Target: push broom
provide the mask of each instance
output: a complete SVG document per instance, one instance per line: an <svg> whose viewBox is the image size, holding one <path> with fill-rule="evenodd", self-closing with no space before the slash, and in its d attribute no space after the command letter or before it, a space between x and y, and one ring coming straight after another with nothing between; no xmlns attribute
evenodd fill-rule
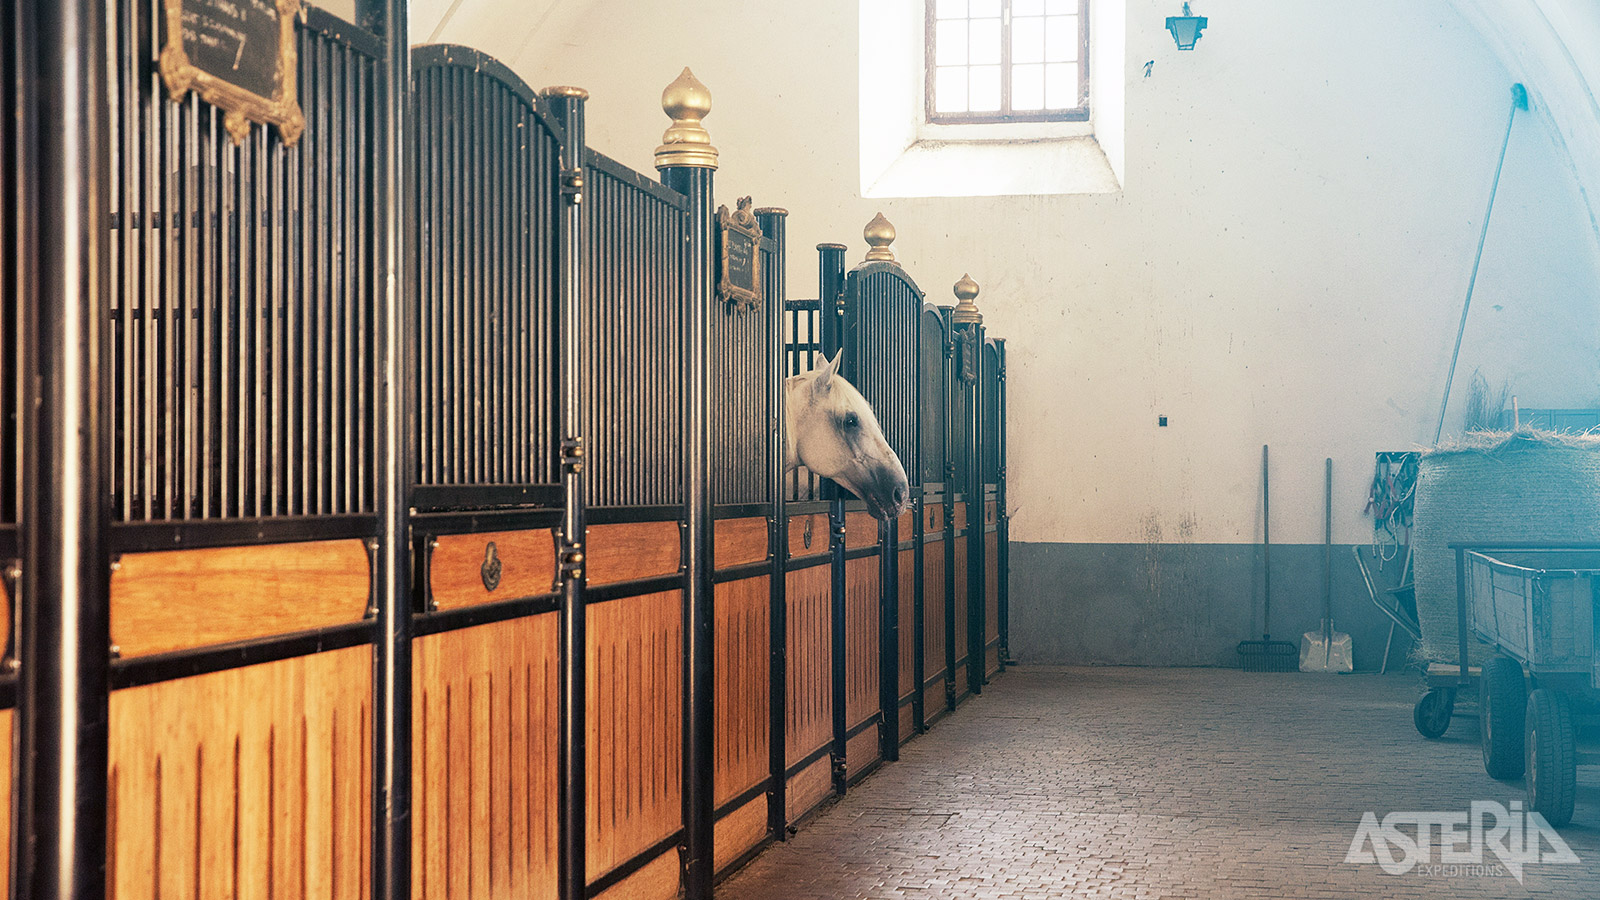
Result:
<svg viewBox="0 0 1600 900"><path fill-rule="evenodd" d="M1264 604L1263 613L1263 634L1261 640L1242 640L1237 647L1241 669L1245 671L1266 672L1292 672L1298 669L1298 648L1292 642L1272 640L1270 634L1271 573L1270 556L1270 499L1268 446L1264 444L1262 455L1263 531Z"/></svg>

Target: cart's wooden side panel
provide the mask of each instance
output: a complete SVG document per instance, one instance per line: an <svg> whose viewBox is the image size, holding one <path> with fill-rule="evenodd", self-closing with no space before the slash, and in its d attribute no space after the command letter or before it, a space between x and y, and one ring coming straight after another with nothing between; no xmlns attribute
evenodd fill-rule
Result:
<svg viewBox="0 0 1600 900"><path fill-rule="evenodd" d="M769 775L770 689L770 577L759 577L715 585L715 752L714 802L719 807L763 780Z"/></svg>
<svg viewBox="0 0 1600 900"><path fill-rule="evenodd" d="M556 889L556 755L558 664L557 614L549 613L424 636L413 642L413 889L418 900L502 896L553 897Z"/></svg>
<svg viewBox="0 0 1600 900"><path fill-rule="evenodd" d="M110 700L107 892L118 900L201 897L365 898L370 881L371 647L361 646L114 691Z"/></svg>
<svg viewBox="0 0 1600 900"><path fill-rule="evenodd" d="M346 540L151 552L123 555L113 573L110 590L112 639L124 658L265 637L359 621L367 610L371 581L369 554L362 540Z"/></svg>
<svg viewBox="0 0 1600 900"><path fill-rule="evenodd" d="M595 603L588 608L587 712L588 716L588 882L595 879L666 838L682 826L682 757L683 599L681 590Z"/></svg>
<svg viewBox="0 0 1600 900"><path fill-rule="evenodd" d="M880 713L880 636L881 632L879 560L876 555L847 561L845 569L845 670L846 727L851 731ZM877 759L877 753L861 750L852 755L848 771L851 776ZM874 735L871 747L875 748L879 725L873 725L861 733Z"/></svg>

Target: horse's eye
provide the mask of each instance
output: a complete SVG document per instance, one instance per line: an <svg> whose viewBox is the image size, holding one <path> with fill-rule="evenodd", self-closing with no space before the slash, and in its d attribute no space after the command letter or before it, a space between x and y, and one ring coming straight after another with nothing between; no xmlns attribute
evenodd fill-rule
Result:
<svg viewBox="0 0 1600 900"><path fill-rule="evenodd" d="M843 417L842 424L844 428L852 430L860 426L858 416L854 413L848 413Z"/></svg>

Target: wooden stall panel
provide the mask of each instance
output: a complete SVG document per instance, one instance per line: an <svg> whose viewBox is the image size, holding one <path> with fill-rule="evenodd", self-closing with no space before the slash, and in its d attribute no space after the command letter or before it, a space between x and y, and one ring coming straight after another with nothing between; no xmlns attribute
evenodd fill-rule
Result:
<svg viewBox="0 0 1600 900"><path fill-rule="evenodd" d="M424 636L413 641L413 775L412 880L416 898L554 897L556 890L556 781L558 712L558 614L548 613Z"/></svg>
<svg viewBox="0 0 1600 900"><path fill-rule="evenodd" d="M994 527L996 524L997 510L997 501L993 500L987 500L984 505L984 523L985 527Z"/></svg>
<svg viewBox="0 0 1600 900"><path fill-rule="evenodd" d="M846 513L846 545L849 549L873 545L879 541L879 522L868 513L853 511Z"/></svg>
<svg viewBox="0 0 1600 900"><path fill-rule="evenodd" d="M552 593L557 591L555 537L552 529L446 535L435 537L429 564L429 585L433 602L438 609L446 609Z"/></svg>
<svg viewBox="0 0 1600 900"><path fill-rule="evenodd" d="M673 574L681 569L681 535L678 521L627 523L589 526L586 531L586 571L588 584L592 586Z"/></svg>
<svg viewBox="0 0 1600 900"><path fill-rule="evenodd" d="M789 554L792 559L826 554L829 550L829 520L826 513L816 513L789 517L788 528Z"/></svg>
<svg viewBox="0 0 1600 900"><path fill-rule="evenodd" d="M365 898L370 880L371 647L360 646L112 692L110 706L107 894L117 900L199 898Z"/></svg>
<svg viewBox="0 0 1600 900"><path fill-rule="evenodd" d="M793 824L814 809L834 791L831 763L829 757L823 757L789 778L787 790L786 821Z"/></svg>
<svg viewBox="0 0 1600 900"><path fill-rule="evenodd" d="M848 728L853 728L880 712L880 591L879 560L874 556L847 561L846 565L845 632L846 654L846 723Z"/></svg>
<svg viewBox="0 0 1600 900"><path fill-rule="evenodd" d="M968 587L967 561L968 553L966 538L959 538L954 541L954 560L955 648L956 681L958 688L958 694L966 689L967 683L965 670L961 668L965 664L969 654Z"/></svg>
<svg viewBox="0 0 1600 900"><path fill-rule="evenodd" d="M925 504L923 516L925 533L932 534L942 531L945 523L944 508L942 502L935 502L929 499Z"/></svg>
<svg viewBox="0 0 1600 900"><path fill-rule="evenodd" d="M597 895L592 900L675 900L680 896L681 878L681 866L677 852L667 851L643 866L636 872Z"/></svg>
<svg viewBox="0 0 1600 900"><path fill-rule="evenodd" d="M719 873L724 871L742 855L759 845L767 836L767 798L759 795L716 822L714 828L714 870Z"/></svg>
<svg viewBox="0 0 1600 900"><path fill-rule="evenodd" d="M11 817L13 809L11 798L13 794L12 752L0 752L0 788L7 800L3 815L0 819L0 897L9 897ZM5 742L4 747L10 748L13 737L13 709L0 710L0 734Z"/></svg>
<svg viewBox="0 0 1600 900"><path fill-rule="evenodd" d="M953 506L953 529L958 532L966 529L968 522L968 503L965 501L958 501Z"/></svg>
<svg viewBox="0 0 1600 900"><path fill-rule="evenodd" d="M369 555L361 539L125 554L112 574L110 593L112 639L125 657L129 657L264 637L359 621L367 609L371 581Z"/></svg>
<svg viewBox="0 0 1600 900"><path fill-rule="evenodd" d="M912 701L918 687L915 667L916 603L916 585L915 580L916 554L914 549L898 550L898 587L899 599L898 654L899 660L897 696L900 700L900 739L903 743L915 735Z"/></svg>
<svg viewBox="0 0 1600 900"><path fill-rule="evenodd" d="M985 618L986 672L998 671L999 665L999 567L998 534L994 532L985 534L985 580L984 613Z"/></svg>
<svg viewBox="0 0 1600 900"><path fill-rule="evenodd" d="M768 558L769 533L767 518L754 518L717 520L715 524L715 548L714 552L715 568L720 569L746 564L760 562Z"/></svg>
<svg viewBox="0 0 1600 900"><path fill-rule="evenodd" d="M787 613L787 670L785 725L787 766L793 766L832 741L831 570L829 566L815 566L787 573L786 595Z"/></svg>
<svg viewBox="0 0 1600 900"><path fill-rule="evenodd" d="M946 633L945 548L944 541L926 543L924 551L924 709L925 722L933 719L947 704L943 680L947 666L945 637Z"/></svg>
<svg viewBox="0 0 1600 900"><path fill-rule="evenodd" d="M759 577L715 585L715 728L715 805L720 806L765 779L769 775L770 717L770 577Z"/></svg>
<svg viewBox="0 0 1600 900"><path fill-rule="evenodd" d="M588 664L587 668L588 760L588 880L592 881L667 837L681 826L682 660L683 656L682 591L671 591L595 604L588 608Z"/></svg>

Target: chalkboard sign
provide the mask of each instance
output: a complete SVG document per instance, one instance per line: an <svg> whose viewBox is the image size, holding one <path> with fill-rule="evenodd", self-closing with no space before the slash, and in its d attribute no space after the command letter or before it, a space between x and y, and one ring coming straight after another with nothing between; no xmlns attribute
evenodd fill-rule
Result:
<svg viewBox="0 0 1600 900"><path fill-rule="evenodd" d="M753 202L751 196L738 199L736 208L731 214L725 204L718 209L718 216L721 250L718 283L719 298L727 304L730 312L735 312L755 309L760 304L762 291L760 247L762 233L751 208Z"/></svg>
<svg viewBox="0 0 1600 900"><path fill-rule="evenodd" d="M244 140L252 122L277 125L285 145L296 142L305 122L297 100L295 30L301 0L163 0L165 9L160 69L173 101L180 100L192 88L205 101L226 110L224 125L236 143Z"/></svg>

